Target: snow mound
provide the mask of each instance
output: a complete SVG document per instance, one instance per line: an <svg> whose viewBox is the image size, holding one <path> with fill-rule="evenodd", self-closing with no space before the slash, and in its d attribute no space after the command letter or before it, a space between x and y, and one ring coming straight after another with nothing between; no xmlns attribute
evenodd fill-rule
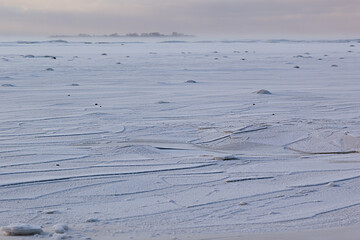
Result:
<svg viewBox="0 0 360 240"><path fill-rule="evenodd" d="M260 94L273 94L271 92L265 89L261 89L261 90L256 91L253 93Z"/></svg>
<svg viewBox="0 0 360 240"><path fill-rule="evenodd" d="M53 228L55 232L55 233L62 234L69 230L69 229L68 225L64 224L57 224L53 226Z"/></svg>

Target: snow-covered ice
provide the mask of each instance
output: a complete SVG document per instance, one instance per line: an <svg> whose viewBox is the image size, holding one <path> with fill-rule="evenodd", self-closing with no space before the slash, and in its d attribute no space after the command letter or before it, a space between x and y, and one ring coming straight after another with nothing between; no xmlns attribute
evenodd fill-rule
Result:
<svg viewBox="0 0 360 240"><path fill-rule="evenodd" d="M95 239L99 236L115 239L140 236L144 239L218 233L285 231L350 226L360 224L360 93L360 45L358 41L262 41L114 42L64 41L0 42L0 226L5 234L20 226L10 224L20 222L42 226L45 232L55 238Z"/></svg>

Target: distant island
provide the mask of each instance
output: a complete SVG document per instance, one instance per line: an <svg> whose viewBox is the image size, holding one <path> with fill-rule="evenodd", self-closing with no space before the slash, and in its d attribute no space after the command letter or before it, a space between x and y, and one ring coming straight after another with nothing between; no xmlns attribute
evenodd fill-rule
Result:
<svg viewBox="0 0 360 240"><path fill-rule="evenodd" d="M91 35L89 34L81 33L77 35L53 35L49 37L53 38L57 38L76 37L84 38L97 37L109 37L114 38L119 37L123 37L138 38L136 37L143 38L166 38L191 37L196 37L193 35L188 35L183 33L173 32L170 34L164 34L157 32L150 32L148 33L128 33L124 35L118 34L119 33L114 33L107 35L108 34L102 35Z"/></svg>

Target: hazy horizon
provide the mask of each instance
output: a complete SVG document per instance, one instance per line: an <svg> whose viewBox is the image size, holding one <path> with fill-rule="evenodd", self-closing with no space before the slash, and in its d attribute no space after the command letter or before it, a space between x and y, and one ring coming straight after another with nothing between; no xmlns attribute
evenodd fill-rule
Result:
<svg viewBox="0 0 360 240"><path fill-rule="evenodd" d="M76 35L80 33L99 35L116 33L123 34L134 32L140 33L147 32L160 32L166 34L173 32L179 32L191 35L210 37L256 37L260 38L277 37L320 37L340 38L344 36L357 37L360 33L360 29L356 26L360 19L360 4L358 0L337 1L333 0L319 0L315 2L310 0L198 0L194 1L186 0L173 0L165 3L159 0L79 0L75 2L68 0L34 0L30 1L22 0L0 0L0 36L38 36L61 35Z"/></svg>

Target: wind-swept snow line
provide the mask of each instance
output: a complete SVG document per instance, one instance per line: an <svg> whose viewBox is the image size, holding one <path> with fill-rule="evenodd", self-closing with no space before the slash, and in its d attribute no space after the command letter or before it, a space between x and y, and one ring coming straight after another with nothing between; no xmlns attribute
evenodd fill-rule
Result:
<svg viewBox="0 0 360 240"><path fill-rule="evenodd" d="M130 172L116 173L98 174L94 174L77 176L73 176L57 178L44 179L31 181L17 182L5 184L0 184L0 187L7 187L32 184L45 183L52 182L65 181L77 179L91 178L106 177L117 176L130 175L143 174L154 173L165 172L176 171L194 169L206 167L215 165L217 164L205 164L203 165L199 165L186 167L176 168L164 169L154 170L142 171Z"/></svg>
<svg viewBox="0 0 360 240"><path fill-rule="evenodd" d="M269 128L267 127L260 127L262 128L250 129L252 130L238 131L234 132L230 134L226 135L213 139L206 141L195 143L196 144L205 144L210 143L221 140L228 138L229 138L233 135L236 134L240 134L259 131Z"/></svg>

